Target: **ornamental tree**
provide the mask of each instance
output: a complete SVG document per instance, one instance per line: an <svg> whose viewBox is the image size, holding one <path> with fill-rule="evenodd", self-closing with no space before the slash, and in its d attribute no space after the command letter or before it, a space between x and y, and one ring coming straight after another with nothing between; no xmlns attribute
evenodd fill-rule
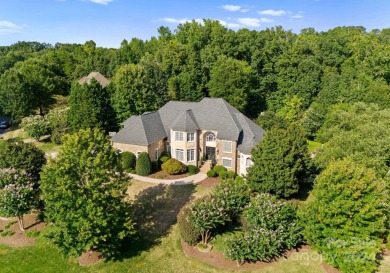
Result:
<svg viewBox="0 0 390 273"><path fill-rule="evenodd" d="M57 159L52 159L44 169L42 173L41 187L42 191L42 198L46 206L46 214L48 221L53 223L53 241L67 253L72 254L79 254L88 250L97 249L101 251L105 257L111 257L117 255L126 238L133 234L133 223L131 219L132 214L128 204L125 199L130 180L118 168L120 164L120 157L111 146L108 137L98 130L86 129L72 135L64 135L63 140L63 145Z"/></svg>
<svg viewBox="0 0 390 273"><path fill-rule="evenodd" d="M23 219L23 215L29 212L32 208L36 206L38 202L38 190L35 189L34 180L31 176L24 171L15 169L0 169L0 215L7 217L17 217L20 229L24 231Z"/></svg>
<svg viewBox="0 0 390 273"><path fill-rule="evenodd" d="M22 129L27 133L27 135L39 141L41 137L50 134L51 132L49 121L44 117L39 115L34 115L23 118L21 124L20 124Z"/></svg>
<svg viewBox="0 0 390 273"><path fill-rule="evenodd" d="M190 222L200 234L202 241L202 243L207 244L211 237L211 231L220 225L224 225L227 220L228 222L229 217L225 210L223 206L222 201L210 196L206 196L195 200L191 207L191 213L189 217Z"/></svg>
<svg viewBox="0 0 390 273"><path fill-rule="evenodd" d="M384 181L379 178L374 170L353 162L350 157L343 160L332 162L316 179L312 193L313 199L300 209L300 217L305 226L304 235L307 240L315 249L324 254L327 262L345 272L373 272L379 264L375 254L380 252L386 226L388 207L387 199L388 194L386 190Z"/></svg>

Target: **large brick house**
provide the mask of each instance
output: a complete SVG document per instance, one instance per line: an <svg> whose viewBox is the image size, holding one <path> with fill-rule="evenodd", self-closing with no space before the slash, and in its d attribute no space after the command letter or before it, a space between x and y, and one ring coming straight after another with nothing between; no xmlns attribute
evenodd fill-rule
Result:
<svg viewBox="0 0 390 273"><path fill-rule="evenodd" d="M112 137L113 147L121 152L129 151L137 155L142 152L148 152L152 161L156 161L164 150L171 152L172 157L186 164L198 165L201 160L215 160L217 164L225 166L228 170L232 170L241 175L245 175L247 167L251 165L250 151L263 137L265 131L223 99L217 98L205 98L199 102L188 102L170 101L156 112L149 112L136 116L132 116L123 123L123 128Z"/></svg>

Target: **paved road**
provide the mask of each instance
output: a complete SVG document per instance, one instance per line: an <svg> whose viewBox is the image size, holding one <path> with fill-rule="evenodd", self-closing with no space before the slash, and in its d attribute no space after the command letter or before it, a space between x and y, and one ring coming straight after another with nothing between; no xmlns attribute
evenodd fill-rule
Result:
<svg viewBox="0 0 390 273"><path fill-rule="evenodd" d="M129 174L129 176L139 181L152 183L156 184L175 185L195 184L200 182L207 178L207 175L203 173L199 173L194 175L177 179L170 179L172 180L166 179L158 179L147 177L141 176L134 174Z"/></svg>

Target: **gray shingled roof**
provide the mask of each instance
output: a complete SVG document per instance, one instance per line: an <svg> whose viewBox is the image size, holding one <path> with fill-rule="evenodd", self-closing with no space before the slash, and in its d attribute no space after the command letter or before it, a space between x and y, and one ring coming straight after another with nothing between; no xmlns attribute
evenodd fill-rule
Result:
<svg viewBox="0 0 390 273"><path fill-rule="evenodd" d="M196 121L193 113L192 110L184 110L173 123L171 129L175 131L193 131L198 130L200 129Z"/></svg>
<svg viewBox="0 0 390 273"><path fill-rule="evenodd" d="M249 155L251 148L261 140L265 131L233 107L223 99L217 98L205 98L198 102L187 102L171 101L162 107L159 111L138 116L132 116L123 123L124 128L111 139L115 142L142 145L149 145L160 139L167 138L170 140L170 130L191 131L198 129L218 131L217 138L225 140L238 141L238 150Z"/></svg>
<svg viewBox="0 0 390 273"><path fill-rule="evenodd" d="M104 88L108 85L110 81L101 74L102 73L96 72L92 72L87 76L83 77L79 80L79 84L81 84L81 85L86 83L89 84L92 78L95 78L101 85Z"/></svg>
<svg viewBox="0 0 390 273"><path fill-rule="evenodd" d="M160 118L159 112L151 112L138 116L133 116L124 122L124 128L111 138L113 142L147 146L160 140L166 138L166 134Z"/></svg>

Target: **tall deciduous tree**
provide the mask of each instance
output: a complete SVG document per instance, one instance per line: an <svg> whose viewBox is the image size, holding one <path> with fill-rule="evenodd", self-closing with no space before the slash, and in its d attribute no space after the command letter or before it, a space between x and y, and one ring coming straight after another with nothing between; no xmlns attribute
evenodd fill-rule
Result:
<svg viewBox="0 0 390 273"><path fill-rule="evenodd" d="M42 196L46 206L46 215L49 221L54 223L53 236L54 242L60 246L66 253L79 254L84 251L97 248L107 257L118 255L119 248L123 245L124 239L130 236L133 232L133 223L131 219L131 210L125 200L130 179L117 169L120 164L119 156L113 149L108 138L100 131L96 129L80 130L77 134L64 136L63 146L57 158L50 161L43 171L41 180Z"/></svg>
<svg viewBox="0 0 390 273"><path fill-rule="evenodd" d="M289 197L298 192L300 182L306 175L308 170L309 160L307 149L307 143L302 130L298 127L294 126L290 126L287 130L278 128L274 128L268 131L264 138L252 151L252 157L254 164L248 170L248 180L251 186L255 191L272 193L280 197Z"/></svg>
<svg viewBox="0 0 390 273"><path fill-rule="evenodd" d="M386 226L388 207L387 192L383 181L378 177L373 169L367 168L363 165L355 164L349 157L341 161L332 162L316 179L312 193L313 199L301 208L300 217L305 226L304 235L308 242L324 255L328 262L344 272L373 272L379 263L375 256L380 252Z"/></svg>
<svg viewBox="0 0 390 273"><path fill-rule="evenodd" d="M248 102L247 99L252 87L251 84L252 68L245 62L223 56L219 56L210 73L210 80L207 85L211 97L219 97L223 98L233 106L242 111L245 111L245 108Z"/></svg>
<svg viewBox="0 0 390 273"><path fill-rule="evenodd" d="M113 88L112 97L112 103L116 113L119 122L122 122L134 114L141 114L147 111L155 110L157 106L155 102L157 97L155 92L150 87L145 69L140 65L131 64L129 65L125 65L119 68L110 84Z"/></svg>

